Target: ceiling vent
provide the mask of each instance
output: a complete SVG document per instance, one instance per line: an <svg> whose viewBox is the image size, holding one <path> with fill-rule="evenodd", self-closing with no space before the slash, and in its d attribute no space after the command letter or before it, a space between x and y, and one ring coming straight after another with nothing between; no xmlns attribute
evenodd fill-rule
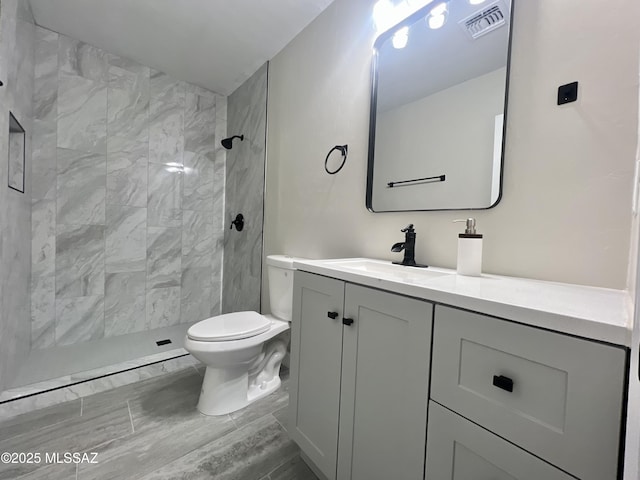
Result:
<svg viewBox="0 0 640 480"><path fill-rule="evenodd" d="M473 40L507 24L508 11L503 2L497 1L485 7L481 10L466 18L459 22L459 24Z"/></svg>

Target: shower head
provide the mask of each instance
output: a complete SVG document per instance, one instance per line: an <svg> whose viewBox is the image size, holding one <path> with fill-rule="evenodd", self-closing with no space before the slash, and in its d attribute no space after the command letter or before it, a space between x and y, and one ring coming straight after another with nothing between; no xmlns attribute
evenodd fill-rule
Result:
<svg viewBox="0 0 640 480"><path fill-rule="evenodd" d="M233 139L238 138L242 141L244 140L244 135L237 135L221 140L222 145L225 149L230 150L232 147L232 143Z"/></svg>

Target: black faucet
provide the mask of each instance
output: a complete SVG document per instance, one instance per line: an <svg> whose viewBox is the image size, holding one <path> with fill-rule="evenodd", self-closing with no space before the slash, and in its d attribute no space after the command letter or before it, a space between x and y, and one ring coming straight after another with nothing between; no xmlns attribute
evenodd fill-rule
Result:
<svg viewBox="0 0 640 480"><path fill-rule="evenodd" d="M402 262L392 262L395 264L409 266L426 268L428 266L426 265L417 264L415 260L415 246L416 234L412 224L409 224L408 226L401 230L401 232L405 233L405 241L394 244L391 249L392 252L399 252L404 250L404 257Z"/></svg>

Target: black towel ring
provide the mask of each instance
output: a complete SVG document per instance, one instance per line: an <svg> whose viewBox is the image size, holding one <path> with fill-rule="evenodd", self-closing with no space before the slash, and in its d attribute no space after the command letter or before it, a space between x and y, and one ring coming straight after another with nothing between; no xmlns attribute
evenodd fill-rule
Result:
<svg viewBox="0 0 640 480"><path fill-rule="evenodd" d="M348 153L348 145L337 145L331 149L328 153L325 159L325 170L328 174L333 175L338 173L344 166L346 162ZM328 168L328 161L331 154L336 150L341 152L342 160L342 164L335 170L331 172Z"/></svg>

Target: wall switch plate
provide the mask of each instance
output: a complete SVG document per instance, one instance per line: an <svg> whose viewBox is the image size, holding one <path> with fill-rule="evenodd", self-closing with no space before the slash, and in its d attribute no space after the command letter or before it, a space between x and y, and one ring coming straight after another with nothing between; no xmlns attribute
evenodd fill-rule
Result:
<svg viewBox="0 0 640 480"><path fill-rule="evenodd" d="M558 88L558 93L557 104L560 105L576 101L578 94L578 81L563 85Z"/></svg>

